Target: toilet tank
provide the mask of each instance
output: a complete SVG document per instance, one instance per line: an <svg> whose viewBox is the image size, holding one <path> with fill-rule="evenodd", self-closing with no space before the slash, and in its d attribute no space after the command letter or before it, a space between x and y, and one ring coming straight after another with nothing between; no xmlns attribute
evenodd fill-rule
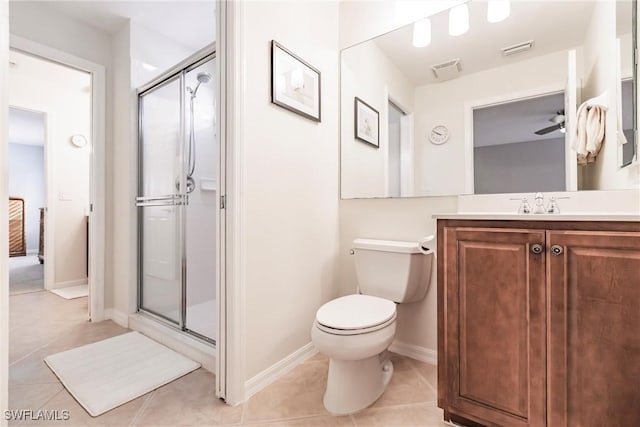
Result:
<svg viewBox="0 0 640 427"><path fill-rule="evenodd" d="M418 242L395 241L364 239L354 239L353 244L356 271L360 293L388 299L398 303L416 302L423 299L430 285L433 256L433 251L422 249Z"/></svg>

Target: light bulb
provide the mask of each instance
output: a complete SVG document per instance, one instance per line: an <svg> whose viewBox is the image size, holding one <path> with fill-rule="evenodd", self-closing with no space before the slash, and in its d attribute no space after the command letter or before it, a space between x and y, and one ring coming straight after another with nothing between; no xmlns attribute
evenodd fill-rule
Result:
<svg viewBox="0 0 640 427"><path fill-rule="evenodd" d="M510 14L510 0L488 0L487 18L488 22L492 23L496 23L505 20Z"/></svg>
<svg viewBox="0 0 640 427"><path fill-rule="evenodd" d="M422 20L418 21L414 24L413 33L413 46L419 48L424 47L430 44L431 40L431 25L430 20L427 18Z"/></svg>
<svg viewBox="0 0 640 427"><path fill-rule="evenodd" d="M449 12L449 34L452 36L458 36L463 34L467 32L469 28L469 11L466 3L453 7Z"/></svg>

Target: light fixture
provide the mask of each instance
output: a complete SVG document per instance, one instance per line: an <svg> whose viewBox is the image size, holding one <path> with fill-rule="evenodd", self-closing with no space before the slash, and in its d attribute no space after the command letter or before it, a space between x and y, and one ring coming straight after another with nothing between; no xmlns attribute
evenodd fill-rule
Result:
<svg viewBox="0 0 640 427"><path fill-rule="evenodd" d="M466 3L453 7L449 12L449 34L452 36L458 36L463 34L467 32L469 28L469 11L468 7Z"/></svg>
<svg viewBox="0 0 640 427"><path fill-rule="evenodd" d="M431 40L431 24L429 19L426 18L419 21L415 22L413 30L413 46L419 48L424 47L430 44Z"/></svg>
<svg viewBox="0 0 640 427"><path fill-rule="evenodd" d="M501 22L507 18L510 14L510 0L488 0L487 18L488 22L493 23Z"/></svg>
<svg viewBox="0 0 640 427"><path fill-rule="evenodd" d="M299 67L292 70L291 75L290 83L293 90L298 90L304 87L304 85L303 70Z"/></svg>

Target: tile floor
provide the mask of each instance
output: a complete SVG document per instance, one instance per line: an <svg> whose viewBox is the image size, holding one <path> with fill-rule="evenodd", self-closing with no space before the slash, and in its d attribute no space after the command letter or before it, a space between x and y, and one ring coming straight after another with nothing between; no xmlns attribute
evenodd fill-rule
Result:
<svg viewBox="0 0 640 427"><path fill-rule="evenodd" d="M96 418L89 416L64 388L44 363L43 358L50 354L117 335L129 331L109 321L94 324L87 322L87 298L65 300L46 291L10 296L10 408L15 409L31 409L70 410L69 421L43 421L23 422L18 425L55 426L200 426L237 425L333 427L346 426L446 426L442 421L442 412L436 405L436 371L435 366L392 354L395 372L392 381L384 395L371 407L355 415L339 417L330 416L322 405L328 362L323 355L318 354L254 396L242 406L230 407L214 397L214 375L203 369L199 369L175 381Z"/></svg>
<svg viewBox="0 0 640 427"><path fill-rule="evenodd" d="M22 257L10 257L9 260L10 277L9 281L10 285L10 295L39 291L44 290L44 266L40 264L37 255L29 255Z"/></svg>

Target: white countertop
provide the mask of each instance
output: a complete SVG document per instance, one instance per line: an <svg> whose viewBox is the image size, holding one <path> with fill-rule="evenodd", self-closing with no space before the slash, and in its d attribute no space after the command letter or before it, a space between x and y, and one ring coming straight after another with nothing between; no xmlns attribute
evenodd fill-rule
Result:
<svg viewBox="0 0 640 427"><path fill-rule="evenodd" d="M438 213L431 215L435 219L479 220L518 220L529 221L533 220L538 221L627 221L640 222L640 215L616 213L572 213L550 214L517 214L505 212L463 212L461 213Z"/></svg>

